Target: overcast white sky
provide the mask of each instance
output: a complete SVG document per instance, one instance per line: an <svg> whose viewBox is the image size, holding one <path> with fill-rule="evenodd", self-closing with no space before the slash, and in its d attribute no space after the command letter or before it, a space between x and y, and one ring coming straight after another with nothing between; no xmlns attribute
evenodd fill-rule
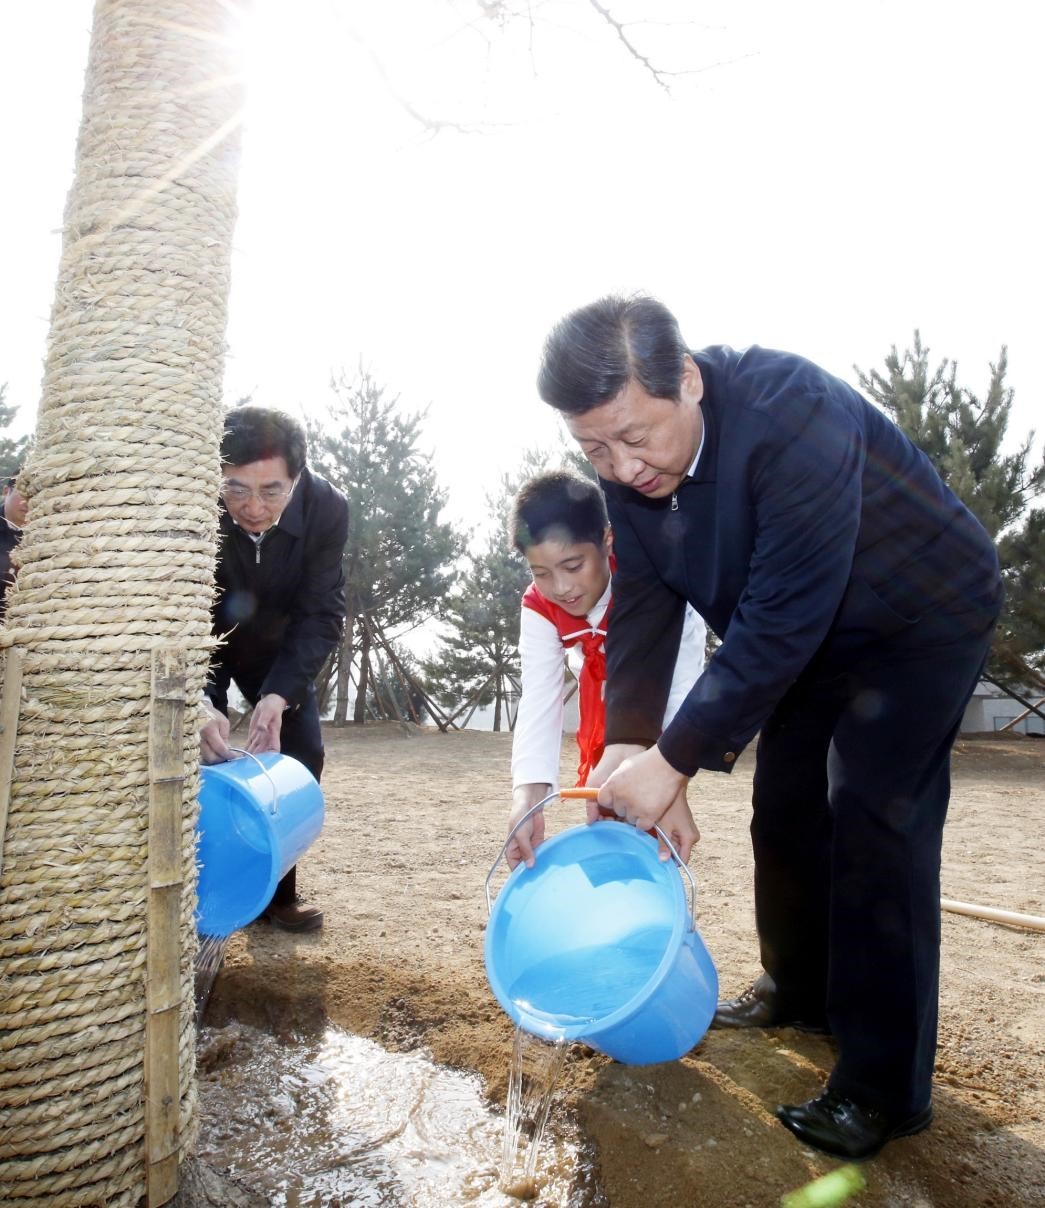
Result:
<svg viewBox="0 0 1045 1208"><path fill-rule="evenodd" d="M426 435L458 521L481 521L484 494L526 445L555 441L559 424L537 398L533 384L541 340L559 314L613 289L646 289L672 307L693 345L760 343L799 351L853 381L852 365L878 366L892 343L906 345L916 325L936 356L958 358L960 381L981 391L1002 343L1008 343L1020 434L1042 415L1037 359L1045 326L1042 158L1042 6L1022 2L865 1L607 0L621 17L645 19L628 32L656 63L678 71L670 96L633 60L585 0L534 0L535 24L476 25L474 0L257 0L251 24L250 83L229 329L227 393L302 412L324 404L331 372L365 363L411 410L431 405ZM38 397L65 195L70 182L92 5L86 0L0 0L0 214L0 377L29 427ZM434 119L486 125L482 133L427 135L399 101Z"/></svg>

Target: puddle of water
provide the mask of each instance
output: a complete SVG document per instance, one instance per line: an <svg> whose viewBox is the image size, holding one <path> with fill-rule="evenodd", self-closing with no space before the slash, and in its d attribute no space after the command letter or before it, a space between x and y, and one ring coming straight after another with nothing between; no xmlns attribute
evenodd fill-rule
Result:
<svg viewBox="0 0 1045 1208"><path fill-rule="evenodd" d="M285 1044L270 1034L235 1024L221 1030L205 1029L201 1034L199 1087L202 1107L199 1157L263 1194L275 1208L359 1206L365 1208L444 1208L449 1204L475 1205L479 1208L505 1208L520 1202L500 1189L497 1157L506 1146L504 1117L493 1112L482 1096L481 1078L438 1066L422 1053L389 1053L373 1042L330 1027L320 1039ZM583 1208L601 1201L591 1168L575 1139L556 1127L524 1160L534 1159L531 1179L543 1208Z"/></svg>
<svg viewBox="0 0 1045 1208"><path fill-rule="evenodd" d="M553 1100L565 1061L566 1047L564 1042L547 1042L516 1027L503 1136L499 1184L504 1191L518 1198L531 1199L538 1193L536 1177L537 1166Z"/></svg>

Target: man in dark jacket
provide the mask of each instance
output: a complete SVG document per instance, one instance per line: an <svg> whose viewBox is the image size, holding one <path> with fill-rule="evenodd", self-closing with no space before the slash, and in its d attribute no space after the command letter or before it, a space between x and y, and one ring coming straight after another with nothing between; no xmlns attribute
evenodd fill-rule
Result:
<svg viewBox="0 0 1045 1208"><path fill-rule="evenodd" d="M341 636L345 612L343 554L348 532L348 504L340 492L306 467L306 438L300 424L282 412L243 405L228 412L221 447L223 478L213 631L224 640L213 656L205 696L209 718L201 734L201 762L216 763L230 758L227 690L232 681L253 708L244 749L250 752L281 751L304 764L317 780L321 777L324 753L314 679ZM264 917L289 930L311 930L322 926L322 912L301 902L296 893L296 869L291 869L278 885Z"/></svg>
<svg viewBox="0 0 1045 1208"><path fill-rule="evenodd" d="M826 1091L806 1104L779 1107L778 1116L803 1142L847 1158L862 1158L929 1125L936 1036L940 923L939 872L951 748L986 655L1000 603L999 565L989 536L899 429L848 386L799 356L756 348L688 350L672 315L652 298L607 298L566 317L547 339L539 381L541 396L557 408L604 483L615 541L614 621L607 644L606 755L588 781L602 786L598 802L645 829L656 823L673 833L685 856L698 836L686 797L687 782L701 769L729 772L746 744L759 732L753 799L756 915L764 973L745 995L719 1005L718 1027L798 1026L833 1032L840 1051ZM688 600L723 641L668 728L657 738L683 607Z"/></svg>
<svg viewBox="0 0 1045 1208"><path fill-rule="evenodd" d="M4 481L0 506L0 617L6 609L6 594L14 579L14 570L11 558L12 552L21 540L23 528L27 517L28 503L17 487L16 479L12 477Z"/></svg>

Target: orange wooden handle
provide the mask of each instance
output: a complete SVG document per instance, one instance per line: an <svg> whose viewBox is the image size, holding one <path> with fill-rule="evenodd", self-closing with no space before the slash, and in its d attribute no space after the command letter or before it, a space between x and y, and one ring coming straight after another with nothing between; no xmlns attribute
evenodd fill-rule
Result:
<svg viewBox="0 0 1045 1208"><path fill-rule="evenodd" d="M559 796L564 799L569 798L575 798L592 800L596 799L599 791L598 787L576 787L560 789Z"/></svg>

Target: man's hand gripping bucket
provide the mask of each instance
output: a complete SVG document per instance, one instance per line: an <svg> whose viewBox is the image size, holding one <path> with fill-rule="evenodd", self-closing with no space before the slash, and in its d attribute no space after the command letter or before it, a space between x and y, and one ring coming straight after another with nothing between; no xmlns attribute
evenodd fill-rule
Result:
<svg viewBox="0 0 1045 1208"><path fill-rule="evenodd" d="M519 826L554 798L595 798L597 789L578 788L553 793L534 806L513 829L485 880L489 918L485 940L485 965L490 986L499 1003L519 1028L548 1040L580 1041L625 1064L648 1064L677 1059L702 1039L715 1012L718 990L717 971L695 925L695 884L667 836L656 828L674 861L660 861L656 839L618 821L600 821L566 830L539 846L532 870L519 863L493 901L490 883ZM676 866L689 881L689 908Z"/></svg>

